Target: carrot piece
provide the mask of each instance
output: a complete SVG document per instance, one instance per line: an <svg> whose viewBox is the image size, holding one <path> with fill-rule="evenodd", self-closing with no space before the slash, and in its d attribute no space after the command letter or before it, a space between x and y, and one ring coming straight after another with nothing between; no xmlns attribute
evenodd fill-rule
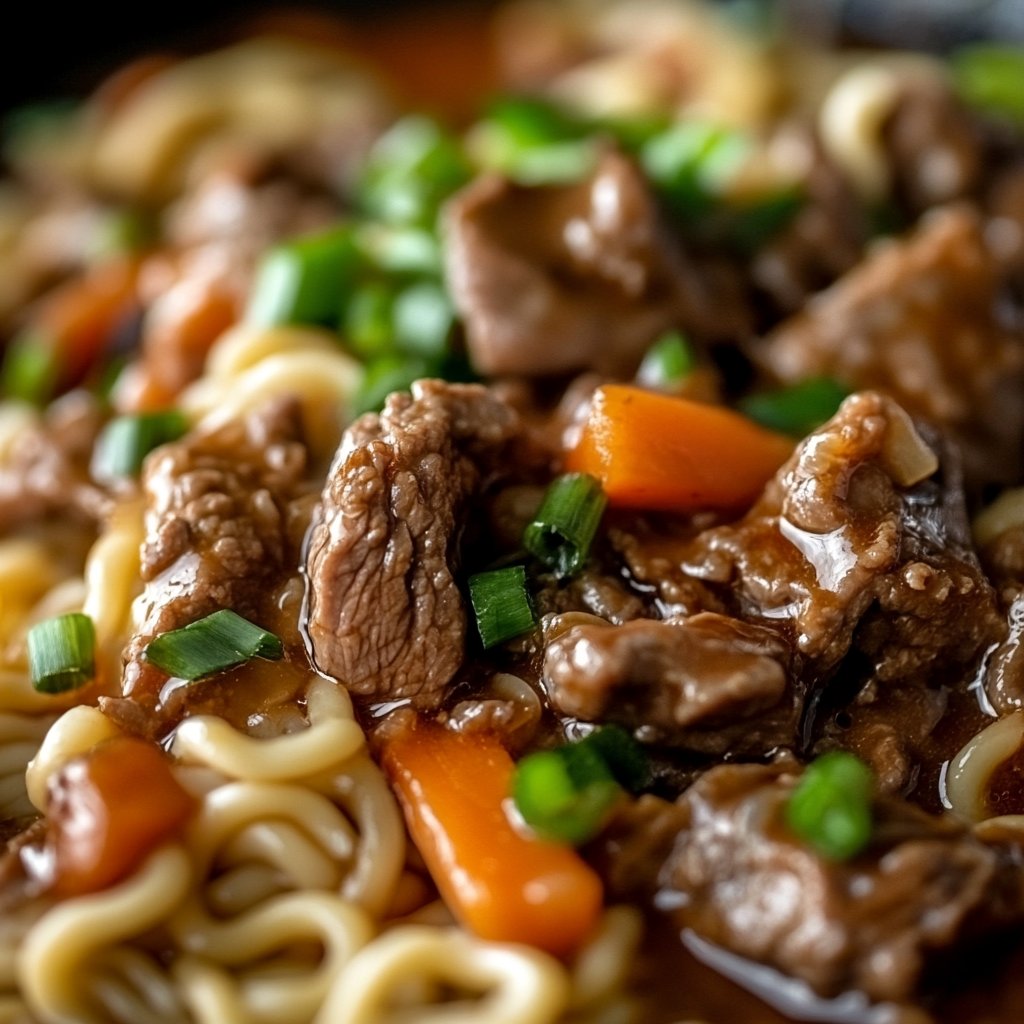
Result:
<svg viewBox="0 0 1024 1024"><path fill-rule="evenodd" d="M751 503L793 449L793 440L760 427L748 419L725 408L655 393L627 385L605 385L597 389L578 444L567 453L566 470L589 473L600 479L611 506L690 512L702 508L735 508Z"/></svg>
<svg viewBox="0 0 1024 1024"><path fill-rule="evenodd" d="M602 885L597 875L571 848L545 842L516 830L505 812L515 763L495 736L485 734L463 735L422 722L386 742L382 760L404 811L409 830L446 902L463 924L484 939L528 944L562 956L576 950L594 928L602 903Z"/></svg>
<svg viewBox="0 0 1024 1024"><path fill-rule="evenodd" d="M58 772L51 785L48 813L51 825L50 841L56 865L56 893L67 896L99 891L127 876L150 853L181 829L195 809L195 801L175 779L166 756L153 744L131 737L115 737L84 756L71 760Z"/></svg>
<svg viewBox="0 0 1024 1024"><path fill-rule="evenodd" d="M136 259L116 258L95 266L84 275L61 285L45 299L34 327L57 355L63 384L72 385L79 382L96 363L116 327L135 299L135 287L138 265Z"/></svg>

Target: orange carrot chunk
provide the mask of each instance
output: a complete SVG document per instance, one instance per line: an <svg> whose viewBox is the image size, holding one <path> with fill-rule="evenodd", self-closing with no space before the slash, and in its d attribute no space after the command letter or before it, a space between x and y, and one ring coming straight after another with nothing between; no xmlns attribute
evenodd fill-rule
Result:
<svg viewBox="0 0 1024 1024"><path fill-rule="evenodd" d="M707 508L737 508L751 503L793 449L793 440L760 427L748 419L725 408L655 393L627 385L605 385L597 389L579 441L567 454L566 470L589 473L600 480L611 506L687 512Z"/></svg>
<svg viewBox="0 0 1024 1024"><path fill-rule="evenodd" d="M477 935L488 940L523 943L563 956L575 951L593 930L602 905L602 885L597 875L572 849L540 840L517 830L506 815L514 763L497 738L490 735L464 735L422 722L386 743L382 760L404 811L409 830L441 894L460 921Z"/></svg>
<svg viewBox="0 0 1024 1024"><path fill-rule="evenodd" d="M51 784L48 812L56 871L55 891L64 897L102 890L129 875L157 847L180 831L195 809L195 802L176 780L166 756L155 745L136 738L119 737L106 742L87 755L70 760L58 773Z"/></svg>

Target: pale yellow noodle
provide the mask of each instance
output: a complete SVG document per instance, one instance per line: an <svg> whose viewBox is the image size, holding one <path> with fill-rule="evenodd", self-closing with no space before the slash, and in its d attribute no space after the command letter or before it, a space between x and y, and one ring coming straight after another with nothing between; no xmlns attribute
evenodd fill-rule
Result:
<svg viewBox="0 0 1024 1024"><path fill-rule="evenodd" d="M54 720L51 716L17 714L0 712L0 815L12 818L33 813L33 807L27 792L26 770L29 763L37 754L50 726Z"/></svg>
<svg viewBox="0 0 1024 1024"><path fill-rule="evenodd" d="M317 1018L317 1024L483 1024L548 1024L557 1020L568 1004L571 989L564 969L556 960L532 948L484 942L457 930L405 924L390 931L359 952L345 969ZM418 979L455 989L464 998L436 1005L394 1006L391 998L396 988Z"/></svg>
<svg viewBox="0 0 1024 1024"><path fill-rule="evenodd" d="M127 880L103 892L69 899L50 909L29 932L16 960L20 989L32 1011L48 1024L100 1024L108 1018L93 989L90 961L110 947L142 935L162 921L184 899L192 883L192 868L186 852L179 846L168 845L153 853L138 871Z"/></svg>
<svg viewBox="0 0 1024 1024"><path fill-rule="evenodd" d="M972 738L950 763L946 777L946 795L953 810L968 820L978 822L990 816L987 799L989 781L995 769L1018 750L1024 742L1024 711L1018 711L992 723Z"/></svg>

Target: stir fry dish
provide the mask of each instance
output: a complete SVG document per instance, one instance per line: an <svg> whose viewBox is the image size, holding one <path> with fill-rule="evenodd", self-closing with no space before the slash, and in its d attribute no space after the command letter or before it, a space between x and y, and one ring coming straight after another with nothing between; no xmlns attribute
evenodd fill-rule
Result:
<svg viewBox="0 0 1024 1024"><path fill-rule="evenodd" d="M729 10L673 0L519 0L451 34L379 26L364 47L352 27L282 16L202 54L140 56L82 100L21 110L7 120L0 221L0 1021L34 1024L1018 1024L1024 1017L1024 51L993 42L935 55L822 48Z"/></svg>

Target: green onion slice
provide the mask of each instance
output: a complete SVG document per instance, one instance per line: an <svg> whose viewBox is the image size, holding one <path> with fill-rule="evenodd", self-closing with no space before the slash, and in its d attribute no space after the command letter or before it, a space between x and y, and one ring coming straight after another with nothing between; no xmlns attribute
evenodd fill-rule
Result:
<svg viewBox="0 0 1024 1024"><path fill-rule="evenodd" d="M958 91L965 101L980 110L1024 124L1024 48L997 44L976 44L958 51L952 58L953 78Z"/></svg>
<svg viewBox="0 0 1024 1024"><path fill-rule="evenodd" d="M196 680L243 663L254 657L276 660L283 656L283 644L276 635L254 624L230 610L223 609L180 629L162 634L148 644L144 652L145 659L171 676L188 680Z"/></svg>
<svg viewBox="0 0 1024 1024"><path fill-rule="evenodd" d="M609 811L622 795L622 790L612 777L607 765L595 751L576 745L528 755L520 761L513 778L512 797L520 816L540 837L552 841L576 845L584 843L596 834L606 819Z"/></svg>
<svg viewBox="0 0 1024 1024"><path fill-rule="evenodd" d="M535 519L525 529L523 542L528 551L561 576L568 576L579 570L586 560L590 546L605 508L607 500L597 479L587 474L574 473L560 476L548 488Z"/></svg>
<svg viewBox="0 0 1024 1024"><path fill-rule="evenodd" d="M76 611L40 622L31 627L27 635L28 658L32 685L39 692L54 694L76 689L90 681L94 675L95 631L92 618Z"/></svg>
<svg viewBox="0 0 1024 1024"><path fill-rule="evenodd" d="M440 284L428 280L411 285L400 292L395 301L393 313L395 338L399 348L405 352L430 358L442 357L448 350L448 344L455 317L453 306L448 294Z"/></svg>
<svg viewBox="0 0 1024 1024"><path fill-rule="evenodd" d="M834 379L826 377L813 377L781 390L748 396L739 403L740 410L746 415L767 428L799 437L805 436L833 416L842 402L851 392Z"/></svg>
<svg viewBox="0 0 1024 1024"><path fill-rule="evenodd" d="M188 422L184 414L176 410L168 410L159 412L120 416L110 421L105 427L97 440L93 455L91 470L93 477L100 481L112 481L137 475L147 454L158 446L177 439L187 432Z"/></svg>
<svg viewBox="0 0 1024 1024"><path fill-rule="evenodd" d="M282 324L330 324L336 318L342 295L348 290L358 259L358 250L352 229L348 224L317 235L295 239L271 249L258 267L245 316L246 321L257 326L272 326Z"/></svg>
<svg viewBox="0 0 1024 1024"><path fill-rule="evenodd" d="M542 838L575 845L588 841L600 830L610 810L626 790L637 792L650 782L650 771L647 759L639 745L625 729L613 725L599 728L578 742L529 755L518 763L512 784L512 797L520 816Z"/></svg>
<svg viewBox="0 0 1024 1024"><path fill-rule="evenodd" d="M846 860L856 855L869 842L872 832L872 805L874 781L870 768L854 755L844 752L831 752L818 758L806 768L786 807L786 820L793 831L827 859Z"/></svg>
<svg viewBox="0 0 1024 1024"><path fill-rule="evenodd" d="M0 385L5 396L40 405L45 404L54 394L59 383L60 373L59 361L55 345L47 335L30 329L17 334L10 342L4 355L2 369L0 373Z"/></svg>
<svg viewBox="0 0 1024 1024"><path fill-rule="evenodd" d="M536 620L526 585L526 572L522 565L472 575L468 581L469 592L479 634L484 648L489 648L530 630L535 626Z"/></svg>
<svg viewBox="0 0 1024 1024"><path fill-rule="evenodd" d="M665 333L653 344L644 357L636 374L637 382L649 388L670 389L678 385L692 372L696 364L696 358L691 344L683 333L675 329Z"/></svg>

